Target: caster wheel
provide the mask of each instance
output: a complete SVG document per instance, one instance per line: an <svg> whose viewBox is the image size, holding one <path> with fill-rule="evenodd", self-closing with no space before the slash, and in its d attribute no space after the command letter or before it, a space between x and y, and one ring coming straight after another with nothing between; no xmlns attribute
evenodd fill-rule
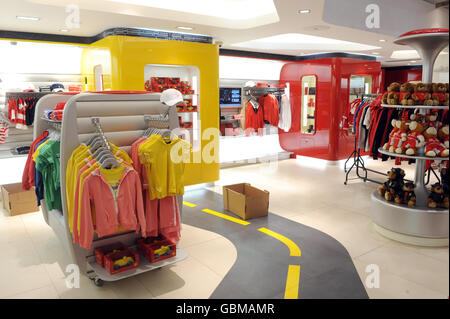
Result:
<svg viewBox="0 0 450 319"><path fill-rule="evenodd" d="M93 280L95 285L98 287L102 287L104 285L104 281L102 279L98 278L94 278L94 280Z"/></svg>
<svg viewBox="0 0 450 319"><path fill-rule="evenodd" d="M344 182L344 185L347 185L347 182Z"/></svg>

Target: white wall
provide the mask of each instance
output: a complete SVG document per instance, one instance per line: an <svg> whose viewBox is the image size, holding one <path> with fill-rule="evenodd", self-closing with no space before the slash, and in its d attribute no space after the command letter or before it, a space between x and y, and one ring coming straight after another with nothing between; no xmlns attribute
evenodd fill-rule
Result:
<svg viewBox="0 0 450 319"><path fill-rule="evenodd" d="M219 56L219 75L220 79L247 79L270 80L279 81L280 73L282 67L286 62L281 61L251 58L247 58L226 56Z"/></svg>
<svg viewBox="0 0 450 319"><path fill-rule="evenodd" d="M18 41L16 45L11 45L11 41L2 40L0 43L0 73L43 73L47 74L51 73L62 74L80 74L81 66L81 54L82 48L78 46L55 44L24 42Z"/></svg>

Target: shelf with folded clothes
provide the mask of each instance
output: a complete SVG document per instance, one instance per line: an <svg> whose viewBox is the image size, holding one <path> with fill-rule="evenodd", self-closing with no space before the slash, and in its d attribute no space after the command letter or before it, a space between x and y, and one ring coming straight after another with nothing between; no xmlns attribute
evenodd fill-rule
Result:
<svg viewBox="0 0 450 319"><path fill-rule="evenodd" d="M449 160L449 157L430 157L423 155L413 155L415 156L398 153L392 153L387 151L382 148L379 148L378 151L379 153L393 157L398 157L411 159L422 160L440 161L444 161Z"/></svg>
<svg viewBox="0 0 450 319"><path fill-rule="evenodd" d="M437 109L444 110L448 110L449 108L449 106L436 106L418 105L412 105L414 106L406 105L395 105L385 104L381 104L382 107L393 108L397 108L414 109L418 109L433 110Z"/></svg>
<svg viewBox="0 0 450 319"><path fill-rule="evenodd" d="M50 123L54 123L61 124L62 122L62 120L56 120L43 117L42 116L42 120L43 120Z"/></svg>

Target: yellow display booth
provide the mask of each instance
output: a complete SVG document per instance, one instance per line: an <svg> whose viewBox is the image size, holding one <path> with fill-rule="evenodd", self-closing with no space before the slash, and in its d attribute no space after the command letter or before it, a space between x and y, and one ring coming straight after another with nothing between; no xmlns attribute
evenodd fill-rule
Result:
<svg viewBox="0 0 450 319"><path fill-rule="evenodd" d="M190 185L211 182L219 180L219 107L219 51L218 46L214 44L167 40L149 38L133 36L111 35L87 46L83 49L81 65L81 72L85 82L83 86L84 91L121 90L143 91L145 87L145 82L150 80L150 77L169 77L174 76L192 82L193 91L189 98L198 107L193 111L185 112L179 111L180 122L184 120L188 123L192 123L190 140L193 146L190 161L186 164L185 175L185 185Z"/></svg>

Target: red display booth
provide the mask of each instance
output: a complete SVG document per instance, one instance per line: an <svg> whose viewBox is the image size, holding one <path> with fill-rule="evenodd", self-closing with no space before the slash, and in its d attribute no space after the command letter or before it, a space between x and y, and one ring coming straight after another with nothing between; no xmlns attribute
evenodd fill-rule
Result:
<svg viewBox="0 0 450 319"><path fill-rule="evenodd" d="M279 140L282 148L297 155L307 156L332 161L346 159L354 149L354 136L348 131L349 103L364 93L375 94L381 91L381 63L375 61L374 57L341 53L328 53L319 55L302 57L297 61L285 64L282 68L280 76L280 83L289 83L292 115L292 127L287 133L279 129Z"/></svg>
<svg viewBox="0 0 450 319"><path fill-rule="evenodd" d="M422 66L401 66L399 67L388 67L382 69L383 75L383 83L382 88L386 91L389 84L393 82L397 82L401 83L413 81L421 81L422 77Z"/></svg>

